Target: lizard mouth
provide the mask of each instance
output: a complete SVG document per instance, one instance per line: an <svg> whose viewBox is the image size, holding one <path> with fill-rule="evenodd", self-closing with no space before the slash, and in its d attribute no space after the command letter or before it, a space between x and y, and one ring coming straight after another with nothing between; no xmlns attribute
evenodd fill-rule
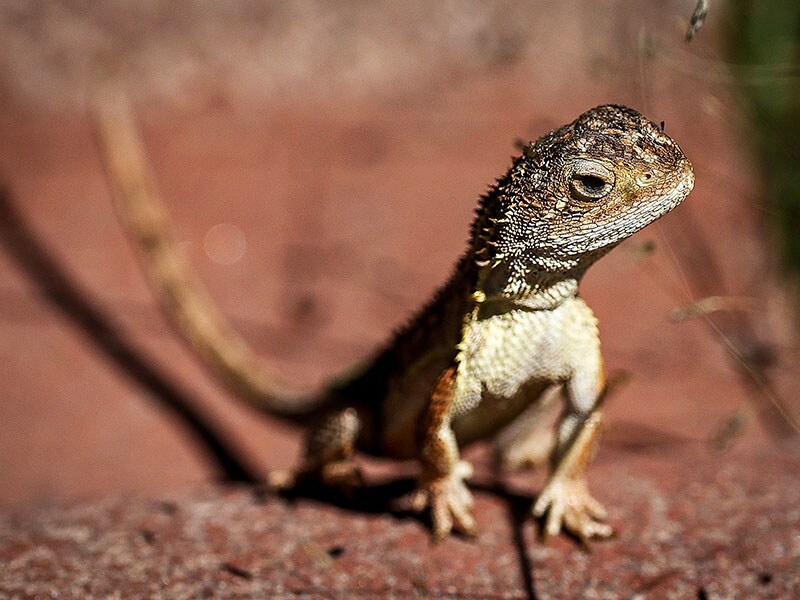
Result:
<svg viewBox="0 0 800 600"><path fill-rule="evenodd" d="M682 161L682 169L683 175L676 186L666 195L669 207L667 210L674 208L684 200L692 190L694 186L695 178L693 168L687 158Z"/></svg>
<svg viewBox="0 0 800 600"><path fill-rule="evenodd" d="M689 194L692 190L694 185L695 179L693 168L692 164L687 160L689 159L684 159L684 175L683 179L678 187L684 191L684 197Z"/></svg>
<svg viewBox="0 0 800 600"><path fill-rule="evenodd" d="M645 225L653 222L679 206L693 189L694 183L694 175L690 168L686 173L679 181L676 186L670 190L659 199L654 207L654 211L652 216Z"/></svg>

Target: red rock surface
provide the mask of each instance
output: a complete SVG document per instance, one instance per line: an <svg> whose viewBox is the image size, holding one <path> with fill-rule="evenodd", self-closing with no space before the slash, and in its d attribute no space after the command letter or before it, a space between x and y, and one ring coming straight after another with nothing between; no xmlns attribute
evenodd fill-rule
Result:
<svg viewBox="0 0 800 600"><path fill-rule="evenodd" d="M0 8L0 173L12 196L0 220L0 411L1 593L103 597L118 588L123 596L263 595L502 597L603 597L790 597L798 592L797 448L773 442L754 415L771 405L765 392L742 374L715 330L765 341L776 363L768 373L777 395L797 414L796 332L768 255L757 169L748 153L745 122L716 44L722 16L716 10L691 46L681 41L689 10L682 2L643 6L585 3L521 3L367 5L296 3L143 3L135 10L117 4L15 3ZM366 355L441 283L462 248L475 199L507 166L515 137L531 139L593 105L610 101L630 104L665 124L696 165L697 188L683 207L614 252L588 275L582 291L599 316L609 369L630 371L634 377L609 403L610 428L591 479L620 529L620 538L585 554L567 540L540 545L530 524L515 534L513 518L524 504L484 491L477 495L482 536L475 543L452 539L433 549L416 521L308 500L255 502L247 490L224 492L206 483L221 472L186 418L198 412L231 456L256 475L294 463L299 436L242 407L208 378L163 322L113 215L83 102L97 55L127 64L147 146L178 235L221 308L269 362L295 384L314 386ZM671 312L707 295L744 297L749 311L721 314L711 327L701 319L674 323ZM708 442L732 415L743 415L746 425L729 452L715 451ZM524 478L514 479L526 499L539 489ZM485 464L479 482L492 481Z"/></svg>
<svg viewBox="0 0 800 600"><path fill-rule="evenodd" d="M619 533L617 539L593 545L588 553L564 538L543 543L525 515L532 497L530 486L511 483L501 487L479 473L476 512L481 532L475 541L451 538L432 546L425 527L406 515L390 513L385 501L394 491L373 486L361 501L333 507L327 502L262 498L250 488L203 488L145 498L109 498L75 506L5 514L0 521L0 560L4 565L0 594L8 597L129 598L532 598L791 598L800 593L797 575L800 564L800 489L795 478L799 463L770 456L733 456L721 459L695 443L659 457L659 444L642 440L640 448L605 452L594 469L595 490L609 506Z"/></svg>

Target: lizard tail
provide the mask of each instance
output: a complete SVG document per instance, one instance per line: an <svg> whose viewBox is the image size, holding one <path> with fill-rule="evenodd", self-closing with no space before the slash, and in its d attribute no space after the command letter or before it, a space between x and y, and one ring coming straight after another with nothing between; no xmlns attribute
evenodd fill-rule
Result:
<svg viewBox="0 0 800 600"><path fill-rule="evenodd" d="M140 248L143 267L164 314L202 363L214 373L228 389L257 409L292 420L299 420L311 413L320 403L318 396L299 392L282 385L222 315L170 234L167 220L127 97L121 86L108 83L96 91L92 109L92 115L99 149L110 184L118 218L134 244Z"/></svg>

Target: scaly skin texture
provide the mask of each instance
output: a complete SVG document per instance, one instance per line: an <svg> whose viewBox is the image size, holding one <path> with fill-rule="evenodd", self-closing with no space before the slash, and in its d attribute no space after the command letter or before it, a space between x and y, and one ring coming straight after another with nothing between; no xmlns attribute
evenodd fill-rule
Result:
<svg viewBox="0 0 800 600"><path fill-rule="evenodd" d="M578 284L589 266L623 240L677 206L693 188L692 166L678 146L660 128L632 109L609 105L597 107L524 148L509 170L481 200L471 232L470 246L449 280L432 300L362 373L332 390L316 412L316 424L310 428L303 473L330 482L358 480L350 461L354 449L394 458L418 457L422 467L418 489L409 499L412 508L431 510L434 537L443 537L455 529L468 535L474 532L470 493L464 482L472 470L459 457L459 445L493 436L559 385L563 390L564 406L551 452L551 476L532 510L535 517L546 517L545 534L554 535L565 529L583 539L610 536L604 509L587 491L585 473L600 427L599 403L605 384L596 317L578 294ZM541 456L543 448L533 448L533 454Z"/></svg>

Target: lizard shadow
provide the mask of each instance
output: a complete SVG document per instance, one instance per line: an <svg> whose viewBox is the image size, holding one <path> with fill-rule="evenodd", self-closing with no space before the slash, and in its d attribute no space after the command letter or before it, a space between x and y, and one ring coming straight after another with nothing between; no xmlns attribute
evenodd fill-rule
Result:
<svg viewBox="0 0 800 600"><path fill-rule="evenodd" d="M265 502L271 497L278 497L293 504L305 500L309 500L332 506L348 512L360 514L389 514L399 519L414 519L418 514L399 506L398 499L414 490L415 480L409 477L402 477L375 483L366 483L351 489L336 489L314 481L301 481L289 489L278 491L269 490L266 486L255 486L253 490L255 499L260 502Z"/></svg>
<svg viewBox="0 0 800 600"><path fill-rule="evenodd" d="M269 498L277 497L291 503L309 500L335 507L348 512L360 514L388 514L399 520L412 520L421 523L429 529L431 524L426 510L420 513L404 506L403 499L417 488L416 478L400 476L373 483L364 483L356 488L344 490L336 489L314 481L300 481L292 488L274 492L264 485L253 486L254 499L258 502L266 502ZM469 488L476 492L493 496L505 504L516 521L530 520L530 510L537 497L530 495L511 491L499 483L488 483L481 481L469 481ZM459 536L469 540L469 536Z"/></svg>
<svg viewBox="0 0 800 600"><path fill-rule="evenodd" d="M246 463L233 446L205 414L197 408L190 395L174 382L135 347L86 290L82 289L30 227L16 205L8 188L0 181L0 245L5 247L6 253L35 286L40 297L57 310L114 366L148 393L149 397L174 418L195 445L216 469L223 481L255 483L260 480L256 470Z"/></svg>

